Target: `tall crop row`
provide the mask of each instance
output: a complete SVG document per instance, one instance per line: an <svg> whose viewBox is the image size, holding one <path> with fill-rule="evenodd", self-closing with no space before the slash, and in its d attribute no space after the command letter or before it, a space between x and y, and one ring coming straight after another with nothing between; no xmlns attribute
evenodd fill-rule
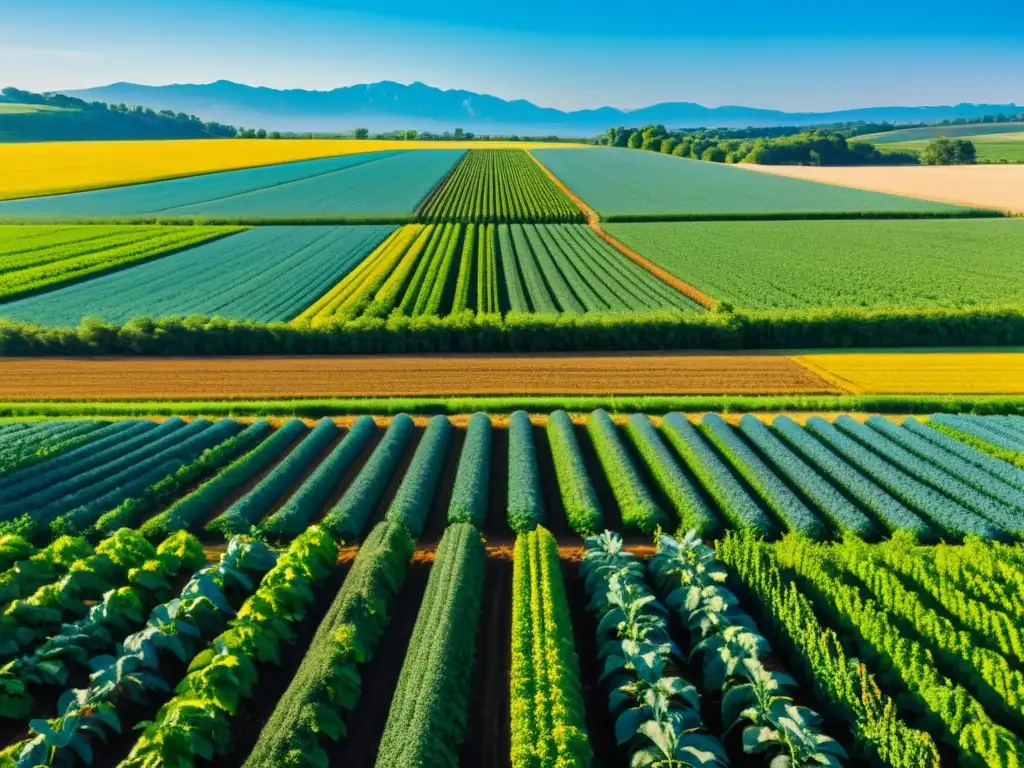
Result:
<svg viewBox="0 0 1024 768"><path fill-rule="evenodd" d="M514 768L531 768L538 765L569 765L585 768L593 763L593 757L587 736L578 660L575 652L569 608L554 537L541 526L533 531L519 536L515 548L512 601L511 695L511 763Z"/></svg>
<svg viewBox="0 0 1024 768"><path fill-rule="evenodd" d="M496 222L566 222L583 220L581 211L538 167L523 150L470 150L442 184L422 205L419 212L423 221Z"/></svg>
<svg viewBox="0 0 1024 768"><path fill-rule="evenodd" d="M458 766L458 747L465 736L476 638L476 630L483 590L485 552L479 532L470 524L455 524L448 527L440 543L408 647L377 755L378 768L412 768L420 766Z"/></svg>

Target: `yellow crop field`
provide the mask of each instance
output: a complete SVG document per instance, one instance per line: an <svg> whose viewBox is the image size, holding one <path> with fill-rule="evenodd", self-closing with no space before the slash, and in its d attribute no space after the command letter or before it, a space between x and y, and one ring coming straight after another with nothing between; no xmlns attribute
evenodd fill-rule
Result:
<svg viewBox="0 0 1024 768"><path fill-rule="evenodd" d="M841 389L852 394L1024 394L1024 352L919 352L824 353L795 356L791 358Z"/></svg>
<svg viewBox="0 0 1024 768"><path fill-rule="evenodd" d="M368 140L271 140L202 139L196 140L26 143L0 144L0 200L96 189L189 176L204 173L269 165L286 162L392 149L526 149L570 145L520 142L464 142Z"/></svg>

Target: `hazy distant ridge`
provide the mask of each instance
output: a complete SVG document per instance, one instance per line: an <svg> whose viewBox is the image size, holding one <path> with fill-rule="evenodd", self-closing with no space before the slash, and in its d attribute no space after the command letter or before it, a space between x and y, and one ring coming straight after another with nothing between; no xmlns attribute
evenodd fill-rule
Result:
<svg viewBox="0 0 1024 768"><path fill-rule="evenodd" d="M854 121L929 122L1024 111L1018 105L962 104L947 106L886 106L818 113L771 110L738 106L708 107L688 102L666 102L635 110L623 110L610 107L568 112L538 106L526 100L507 101L498 97L461 90L443 90L420 83L405 85L389 81L334 89L329 91L282 90L218 81L211 84L155 86L121 83L82 90L61 91L77 98L145 106L200 115L205 119L242 126L289 131L345 131L359 126L379 131L409 128L438 131L460 128L481 133L592 135L616 125L663 124L671 128L692 127L733 127L812 124Z"/></svg>

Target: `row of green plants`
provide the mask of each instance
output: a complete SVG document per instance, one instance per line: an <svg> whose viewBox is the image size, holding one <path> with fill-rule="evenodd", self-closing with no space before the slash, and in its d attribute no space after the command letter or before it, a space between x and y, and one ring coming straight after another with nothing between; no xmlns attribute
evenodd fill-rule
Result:
<svg viewBox="0 0 1024 768"><path fill-rule="evenodd" d="M12 654L23 648L30 647L59 627L68 618L77 619L86 615L92 603L100 601L107 591L125 586L138 586L155 591L169 587L170 580L179 569L202 559L202 550L195 539L188 537L171 537L157 549L136 531L121 529L99 544L87 556L85 547L77 547L83 557L68 565L66 571L56 579L44 581L21 579L16 565L13 590L20 594L3 606L0 616L0 648Z"/></svg>
<svg viewBox="0 0 1024 768"><path fill-rule="evenodd" d="M347 716L357 707L362 691L361 667L372 658L392 615L414 551L414 541L400 524L381 522L366 537L342 586L320 624L298 669L260 734L257 743L244 764L245 768L326 768L330 762L325 746L347 736Z"/></svg>
<svg viewBox="0 0 1024 768"><path fill-rule="evenodd" d="M433 503L439 480L445 464L445 458L452 431L451 423L445 416L434 416L428 423L393 499L388 508L385 519L402 525L414 538L418 538L426 525Z"/></svg>
<svg viewBox="0 0 1024 768"><path fill-rule="evenodd" d="M820 766L839 768L847 756L841 745L823 731L823 718L813 709L795 703L801 689L795 679L779 667L771 646L751 616L744 611L737 597L726 587L727 573L711 549L692 531L678 539L660 534L656 539L656 550L647 563L659 599L671 609L676 625L688 638L688 661L691 669L699 668L702 691L721 706L722 739L739 730L743 753L769 757L793 768Z"/></svg>
<svg viewBox="0 0 1024 768"><path fill-rule="evenodd" d="M901 445L905 433L909 441L913 437L893 423L891 430L875 421L871 426L856 421L842 414L833 421L834 427L890 462L897 465L910 476L944 494L965 512L993 525L1005 533L1019 537L1024 531L1024 499L1012 493L1004 501L996 497L995 479L989 479L988 473L968 473L966 482L961 478L960 466L952 466L934 452L928 452L927 458Z"/></svg>
<svg viewBox="0 0 1024 768"><path fill-rule="evenodd" d="M583 221L583 214L567 195L556 186L527 152L520 150L469 150L449 176L437 187L420 206L418 213L423 221L510 222Z"/></svg>
<svg viewBox="0 0 1024 768"><path fill-rule="evenodd" d="M3 444L0 448L0 477L7 477L14 473L102 438L110 433L110 426L97 421L65 422L56 421L30 425L11 425L2 431Z"/></svg>
<svg viewBox="0 0 1024 768"><path fill-rule="evenodd" d="M335 505L327 512L321 523L330 532L343 541L355 541L360 537L368 520L384 495L405 454L414 432L414 423L408 415L400 414L393 419L384 435L358 474Z"/></svg>
<svg viewBox="0 0 1024 768"><path fill-rule="evenodd" d="M302 439L257 485L237 500L207 525L206 530L227 536L247 533L253 526L257 526L276 506L297 480L302 477L313 463L340 434L340 430L331 418L323 418Z"/></svg>
<svg viewBox="0 0 1024 768"><path fill-rule="evenodd" d="M938 748L929 733L912 728L901 715L894 700L884 693L864 662L847 654L843 640L832 626L822 620L812 600L782 569L769 544L749 532L729 532L716 546L716 555L735 576L745 604L754 612L759 625L769 633L781 655L804 680L809 680L818 699L831 702L829 713L851 728L858 749L871 763L902 768L938 768L941 764ZM869 654L864 657L871 662L875 655Z"/></svg>
<svg viewBox="0 0 1024 768"><path fill-rule="evenodd" d="M683 660L682 652L671 638L668 609L655 596L647 583L643 562L626 550L618 534L607 531L599 536L587 538L579 573L588 599L587 609L597 618L597 652L601 671L599 683L608 700L608 709L614 719L614 735L619 745L628 751L630 765L657 768L680 768L684 766L727 766L728 759L722 744L707 732L702 720L700 700L696 688L684 678L673 673Z"/></svg>
<svg viewBox="0 0 1024 768"><path fill-rule="evenodd" d="M219 504L282 457L286 452L307 429L301 420L292 418L288 420L274 431L272 435L226 467L220 472L145 522L140 529L142 533L152 540L158 539L172 532L197 528L209 517Z"/></svg>
<svg viewBox="0 0 1024 768"><path fill-rule="evenodd" d="M529 415L524 411L517 411L510 415L507 429L508 441L507 517L510 528L517 533L529 531L547 520L537 450L533 434L533 426Z"/></svg>
<svg viewBox="0 0 1024 768"><path fill-rule="evenodd" d="M1024 469L1024 442L1005 432L989 427L987 420L982 421L942 414L940 418L930 420L928 426L934 427L940 432L957 441L963 442L998 460L1004 461L1019 469Z"/></svg>
<svg viewBox="0 0 1024 768"><path fill-rule="evenodd" d="M380 768L455 767L459 764L458 749L465 737L478 621L484 586L485 552L478 530L470 524L457 523L448 526L439 544L399 677L377 753L376 765Z"/></svg>
<svg viewBox="0 0 1024 768"><path fill-rule="evenodd" d="M0 320L0 356L91 355L186 355L343 354L457 352L634 351L672 349L761 349L1004 346L1024 346L1024 312L1020 308L986 308L917 310L897 309L842 309L763 312L727 311L703 313L678 311L563 314L512 312L505 315L467 312L438 316L337 319L315 324L272 323L207 317L136 318L123 324L110 324L87 318L78 328L58 328Z"/></svg>
<svg viewBox="0 0 1024 768"><path fill-rule="evenodd" d="M277 540L290 540L299 534L310 524L334 491L344 473L355 463L377 431L376 422L369 416L362 416L354 422L343 438L319 464L294 493L268 518L257 527L262 537Z"/></svg>
<svg viewBox="0 0 1024 768"><path fill-rule="evenodd" d="M541 526L532 531L519 535L516 540L513 569L510 692L511 765L515 768L533 768L537 766L571 766L587 768L594 763L586 729L585 711L578 659L575 652L569 606L555 538Z"/></svg>
<svg viewBox="0 0 1024 768"><path fill-rule="evenodd" d="M312 526L292 542L262 579L255 592L246 599L226 629L190 660L187 672L175 689L174 695L160 707L153 721L141 725L143 729L130 754L120 765L124 768L152 768L163 765L183 768L228 752L232 744L232 718L254 693L261 665L280 663L281 646L295 641L294 625L303 620L314 601L313 587L330 576L337 561L337 545L328 533L318 526Z"/></svg>
<svg viewBox="0 0 1024 768"><path fill-rule="evenodd" d="M889 591L846 572L837 556L842 545L831 546L806 542L796 537L788 537L776 545L746 545L767 547L769 556L805 590L830 625L842 627L845 638L879 674L883 683L904 690L903 699L928 730L957 752L959 762L966 765L1006 766L1021 763L1024 746L1013 732L999 722L1017 702L1006 700L1012 680L1005 679L996 655L982 654L983 649L961 646L955 634L949 635L931 620L934 613L922 606L919 596L905 589ZM912 616L925 623L920 629L905 617ZM869 564L863 575L880 572ZM998 680L1003 691L987 687ZM983 690L985 702L975 695Z"/></svg>
<svg viewBox="0 0 1024 768"><path fill-rule="evenodd" d="M585 461L575 431L575 426L565 410L557 410L549 415L546 431L552 455L556 478L568 524L573 531L584 536L592 535L604 527L604 514L596 492L588 475Z"/></svg>
<svg viewBox="0 0 1024 768"><path fill-rule="evenodd" d="M486 520L488 510L493 432L491 420L487 413L477 412L470 417L461 451L447 514L448 523L469 523L481 529Z"/></svg>
<svg viewBox="0 0 1024 768"><path fill-rule="evenodd" d="M58 715L48 720L36 719L30 721L30 737L9 746L0 756L16 768L34 768L38 766L71 766L92 763L94 754L114 735L126 732L134 720L123 711L126 706L147 704L152 697L168 693L174 684L178 664L187 664L210 638L222 628L237 606L254 588L253 578L264 574L274 565L275 557L262 542L239 538L231 541L219 561L197 570L176 597L152 609L143 628L123 638L113 655L96 655L87 662L91 671L88 687L67 689L58 702Z"/></svg>

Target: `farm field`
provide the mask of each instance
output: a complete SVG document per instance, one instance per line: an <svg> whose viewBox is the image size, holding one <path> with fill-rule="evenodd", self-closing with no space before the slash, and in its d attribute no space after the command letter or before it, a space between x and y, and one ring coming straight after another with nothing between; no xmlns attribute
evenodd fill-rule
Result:
<svg viewBox="0 0 1024 768"><path fill-rule="evenodd" d="M249 169L93 191L0 203L0 218L59 219L154 217L165 219L183 218L276 219L341 216L410 216L425 197L465 153L456 149L413 152L389 150Z"/></svg>
<svg viewBox="0 0 1024 768"><path fill-rule="evenodd" d="M974 143L976 151L976 157L979 162L1024 162L1024 132L1017 134L994 134L990 136L967 137ZM930 142L923 140L887 144L882 147L883 151L896 150L909 150L920 152Z"/></svg>
<svg viewBox="0 0 1024 768"><path fill-rule="evenodd" d="M230 141L219 139L199 140L53 142L30 144L0 144L0 164L6 170L0 182L0 200L59 194L192 176L200 174L265 166L314 159L373 152L427 149L465 150L480 146L472 142L434 142L362 140ZM544 147L544 143L508 142L488 142L486 146L494 148L519 148Z"/></svg>
<svg viewBox="0 0 1024 768"><path fill-rule="evenodd" d="M0 306L0 316L20 321L58 326L77 326L84 317L99 317L109 322L122 323L138 317L201 315L271 322L291 320L364 259L395 227L383 226L343 226L259 227L124 270ZM157 234L162 230L204 233L209 228L185 227L176 228L156 227Z"/></svg>
<svg viewBox="0 0 1024 768"><path fill-rule="evenodd" d="M342 318L433 315L442 316L468 311L484 314L503 312L568 313L676 310L686 311L699 309L691 301L609 247L583 225L448 224L406 225L386 240L349 275L300 315L300 320L321 323Z"/></svg>
<svg viewBox="0 0 1024 768"><path fill-rule="evenodd" d="M986 124L954 125L938 125L904 129L855 137L857 141L863 141L877 145L900 144L908 142L927 141L943 136L949 138L968 138L973 140L977 137L988 137L994 135L1024 133L1024 123L990 123Z"/></svg>
<svg viewBox="0 0 1024 768"><path fill-rule="evenodd" d="M580 209L544 174L527 152L519 150L470 150L448 177L419 208L423 221L502 222L532 223L582 221Z"/></svg>
<svg viewBox="0 0 1024 768"><path fill-rule="evenodd" d="M301 746L302 763L377 766L531 765L543 753L580 765L625 765L664 747L666 737L701 749L715 765L750 764L749 744L763 756L819 754L821 765L1012 765L1021 748L1015 704L1022 612L1015 585L1024 584L1024 418L934 415L926 419L774 419L631 415L613 419L601 410L573 419L559 412L508 418L347 420L52 421L2 424L0 463L0 588L7 601L3 621L17 659L0 670L8 694L0 705L5 728L0 760L82 766L87 748L114 766L227 764L270 767ZM638 687L641 653L666 705L681 718L661 722L629 693ZM729 701L767 683L767 692L736 713ZM795 721L800 741L763 737ZM951 696L972 713L969 722L940 705ZM208 744L202 754L173 747L185 737ZM65 654L69 635L82 653Z"/></svg>
<svg viewBox="0 0 1024 768"><path fill-rule="evenodd" d="M909 166L816 167L806 166L775 166L743 164L735 167L745 170L776 176L823 183L966 206L1024 214L1024 167L1013 165Z"/></svg>
<svg viewBox="0 0 1024 768"><path fill-rule="evenodd" d="M1020 255L1024 250L1024 219L951 219L941 220L700 222L614 223L606 225L607 231L663 268L716 299L744 309L867 308L895 307L938 308L1021 305L1024 301L1024 278L1018 277Z"/></svg>
<svg viewBox="0 0 1024 768"><path fill-rule="evenodd" d="M53 227L41 226L0 226L0 301L53 289L63 285L125 268L241 231L239 227L162 227L82 226Z"/></svg>
<svg viewBox="0 0 1024 768"><path fill-rule="evenodd" d="M890 195L853 192L840 186L799 183L777 179L767 182L754 182L735 167L627 149L593 149L586 150L536 150L532 153L571 190L599 213L604 221L642 217L652 220L685 216L740 216L825 213L852 215L875 213L955 214L952 206Z"/></svg>
<svg viewBox="0 0 1024 768"><path fill-rule="evenodd" d="M777 393L834 393L843 391L818 374L782 355L636 353L611 355L485 355L190 358L6 358L0 369L0 399L235 398L363 396L574 394ZM958 391L954 381L949 391Z"/></svg>

